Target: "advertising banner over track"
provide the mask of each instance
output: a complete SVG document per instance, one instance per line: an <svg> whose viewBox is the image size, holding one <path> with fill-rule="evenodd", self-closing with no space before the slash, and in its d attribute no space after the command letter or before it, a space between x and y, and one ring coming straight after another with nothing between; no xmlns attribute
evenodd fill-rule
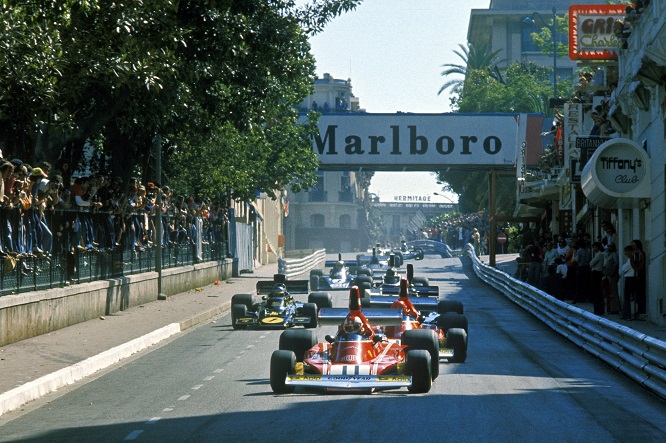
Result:
<svg viewBox="0 0 666 443"><path fill-rule="evenodd" d="M440 169L449 166L458 168L481 167L504 169L515 168L519 129L519 116L510 114L421 114L399 113L395 114L324 114L319 119L319 135L313 139L313 148L320 158L320 169L356 169L391 170L395 171Z"/></svg>

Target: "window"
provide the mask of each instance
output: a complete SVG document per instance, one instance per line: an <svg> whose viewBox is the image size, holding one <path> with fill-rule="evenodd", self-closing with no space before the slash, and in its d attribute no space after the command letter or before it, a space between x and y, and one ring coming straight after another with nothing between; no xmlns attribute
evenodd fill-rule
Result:
<svg viewBox="0 0 666 443"><path fill-rule="evenodd" d="M340 216L340 228L345 229L351 229L351 216L347 214L344 214Z"/></svg>
<svg viewBox="0 0 666 443"><path fill-rule="evenodd" d="M325 226L325 218L323 214L312 214L310 218L310 227L313 228L324 228Z"/></svg>

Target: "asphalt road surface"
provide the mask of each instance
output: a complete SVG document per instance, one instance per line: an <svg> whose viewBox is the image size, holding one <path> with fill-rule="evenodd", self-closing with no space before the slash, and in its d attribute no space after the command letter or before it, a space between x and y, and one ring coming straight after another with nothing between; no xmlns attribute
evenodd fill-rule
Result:
<svg viewBox="0 0 666 443"><path fill-rule="evenodd" d="M342 441L465 442L601 442L666 441L666 403L555 333L481 281L458 259L427 258L414 262L417 276L428 276L431 285L439 285L441 298L462 300L469 320L469 345L467 361L462 364L441 363L439 377L428 394L409 394L406 389L362 395L350 394L323 394L297 390L293 395L274 395L269 384L269 362L272 351L277 349L280 331L232 331L228 313L101 373L81 384L49 395L26 406L24 411L11 421L0 424L0 442L190 442L301 441L338 442ZM335 306L347 306L347 291L333 292ZM320 340L336 329L328 325L315 330Z"/></svg>

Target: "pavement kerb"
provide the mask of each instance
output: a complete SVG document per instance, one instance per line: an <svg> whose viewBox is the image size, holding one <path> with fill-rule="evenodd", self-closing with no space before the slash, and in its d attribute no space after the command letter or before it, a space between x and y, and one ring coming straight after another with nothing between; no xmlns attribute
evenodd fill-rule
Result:
<svg viewBox="0 0 666 443"><path fill-rule="evenodd" d="M230 302L225 302L219 306L204 312L191 317L179 323L181 331L185 330L207 321L214 317L223 313L230 309Z"/></svg>
<svg viewBox="0 0 666 443"><path fill-rule="evenodd" d="M132 355L156 344L182 331L179 323L173 323L155 331L108 350L82 361L27 383L0 395L0 415L18 408L28 402L34 400L63 387L74 383L98 371L106 368Z"/></svg>

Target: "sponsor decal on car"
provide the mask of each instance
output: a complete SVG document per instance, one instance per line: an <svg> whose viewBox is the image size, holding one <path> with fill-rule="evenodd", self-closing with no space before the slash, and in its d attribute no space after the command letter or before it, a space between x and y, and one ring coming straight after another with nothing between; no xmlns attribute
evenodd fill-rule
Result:
<svg viewBox="0 0 666 443"><path fill-rule="evenodd" d="M284 319L279 317L267 317L262 319L262 323L269 324L280 324L284 322Z"/></svg>

